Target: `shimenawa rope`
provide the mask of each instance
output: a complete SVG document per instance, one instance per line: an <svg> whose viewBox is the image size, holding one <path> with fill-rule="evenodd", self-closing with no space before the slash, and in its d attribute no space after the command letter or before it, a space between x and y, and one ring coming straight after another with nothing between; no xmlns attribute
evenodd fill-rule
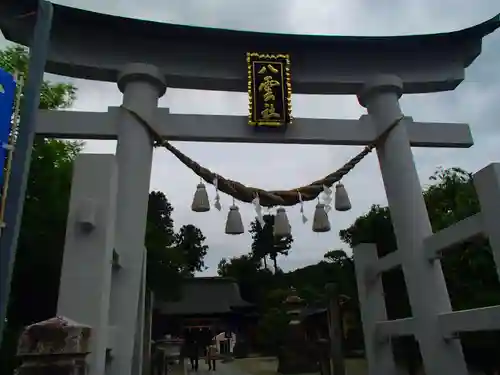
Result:
<svg viewBox="0 0 500 375"><path fill-rule="evenodd" d="M250 203L258 195L261 205L266 207L281 206L292 206L298 204L302 201L310 201L316 199L319 195L324 190L324 186L330 187L335 183L339 181L348 173L367 155L380 143L384 141L389 132L399 124L404 117L402 116L396 120L370 144L338 170L326 176L322 179L315 181L308 185L291 190L278 190L268 191L261 189L247 186L239 182L227 179L205 168L184 154L161 136L146 120L135 111L122 105L121 107L147 129L154 140L156 146L162 146L169 151L179 160L207 183L212 184L217 178L217 186L220 191L231 196L240 201Z"/></svg>

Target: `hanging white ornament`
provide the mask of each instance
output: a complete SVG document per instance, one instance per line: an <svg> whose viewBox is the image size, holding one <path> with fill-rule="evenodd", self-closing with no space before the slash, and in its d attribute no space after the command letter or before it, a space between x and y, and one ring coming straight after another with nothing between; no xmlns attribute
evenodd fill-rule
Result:
<svg viewBox="0 0 500 375"><path fill-rule="evenodd" d="M239 209L236 205L235 199L233 197L233 203L228 213L225 230L225 233L231 235L238 235L244 233L244 228L241 215Z"/></svg>
<svg viewBox="0 0 500 375"><path fill-rule="evenodd" d="M200 178L200 183L198 184L195 192L193 198L191 209L195 212L206 212L210 210L210 204L207 191L206 188L201 179Z"/></svg>
<svg viewBox="0 0 500 375"><path fill-rule="evenodd" d="M331 196L333 192L332 193L332 189L325 185L323 185L323 194L328 197L330 197Z"/></svg>
<svg viewBox="0 0 500 375"><path fill-rule="evenodd" d="M213 184L216 190L216 194L214 202L214 207L219 211L221 211L222 207L220 203L220 197L218 187L218 181L217 176L215 176L213 182Z"/></svg>
<svg viewBox="0 0 500 375"><path fill-rule="evenodd" d="M263 229L265 222L263 218L262 207L260 204L260 200L258 195L257 193L252 201L252 205L253 203L256 214L256 218L259 223Z"/></svg>
<svg viewBox="0 0 500 375"><path fill-rule="evenodd" d="M308 220L306 216L305 217L304 208L304 204L301 193L298 190L298 197L300 206L300 210L302 222L303 224L307 223Z"/></svg>
<svg viewBox="0 0 500 375"><path fill-rule="evenodd" d="M347 211L351 209L351 203L347 192L343 184L339 182L336 186L335 197L335 209L338 211Z"/></svg>
<svg viewBox="0 0 500 375"><path fill-rule="evenodd" d="M331 209L332 195L332 189L325 185L323 185L322 200L323 205L324 203L324 209L327 214Z"/></svg>
<svg viewBox="0 0 500 375"><path fill-rule="evenodd" d="M288 237L291 235L291 226L289 222L288 218L286 214L286 210L282 207L281 207L277 209L276 217L275 215L273 232L274 236L279 238Z"/></svg>
<svg viewBox="0 0 500 375"><path fill-rule="evenodd" d="M218 211L221 211L222 207L220 201L220 197L218 197L215 199L214 206Z"/></svg>

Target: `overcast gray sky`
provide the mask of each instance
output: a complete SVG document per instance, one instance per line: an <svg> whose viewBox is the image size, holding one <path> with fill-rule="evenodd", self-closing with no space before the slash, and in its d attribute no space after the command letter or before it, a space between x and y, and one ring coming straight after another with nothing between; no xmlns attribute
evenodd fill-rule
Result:
<svg viewBox="0 0 500 375"><path fill-rule="evenodd" d="M260 0L212 0L208 1L192 0L57 0L58 3L116 15L176 23L224 28L308 34L367 35L392 35L451 31L471 26L490 18L500 12L498 0L459 1L455 0L335 0L275 0L271 2ZM428 184L428 178L438 166L449 167L458 166L473 172L500 158L500 128L497 123L500 116L500 31L485 40L482 54L468 70L465 82L454 92L404 96L401 101L404 113L420 121L467 122L471 124L475 144L470 150L413 149L422 185ZM271 189L288 189L311 182L335 170L360 149L353 147L294 146L290 145L252 145L176 143L183 152L219 174L255 186ZM231 202L230 197L222 196L223 212L191 213L190 206L198 178L165 150L156 150L154 157L151 189L164 191L175 209L173 216L177 227L191 222L201 228L210 247L206 260L209 275L215 274L218 262L223 257L237 256L248 251L251 241L250 235L226 236L224 230L227 209ZM386 200L375 154L371 155L344 179L354 207L349 213L331 213L332 231L324 234L312 233L309 223L302 225L298 207L289 208L288 215L292 225L295 242L289 256L279 263L286 270L317 262L327 250L342 247L348 250L338 239L339 230L346 228L374 203L385 204ZM247 94L170 89L159 105L177 113L247 115ZM364 112L354 96L332 96L294 95L294 117L357 118ZM110 106L121 104L120 93L114 84L73 79L78 89L77 110L104 111ZM88 141L85 152L114 153L115 142ZM240 208L246 225L255 217L251 206L243 204ZM312 218L314 203L305 206L307 217ZM49 80L61 80L58 76L48 75ZM0 46L8 44L2 39Z"/></svg>

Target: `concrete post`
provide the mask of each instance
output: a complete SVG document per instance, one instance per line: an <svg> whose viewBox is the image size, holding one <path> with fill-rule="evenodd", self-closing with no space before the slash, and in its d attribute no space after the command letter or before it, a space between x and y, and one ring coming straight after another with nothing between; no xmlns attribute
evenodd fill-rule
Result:
<svg viewBox="0 0 500 375"><path fill-rule="evenodd" d="M397 370L392 351L390 339L382 342L377 341L376 326L377 322L386 321L387 317L382 281L381 277L370 278L370 268L378 260L377 250L375 244L360 244L353 249L356 275L360 305L361 317L363 327L366 357L368 364L369 375L397 375Z"/></svg>
<svg viewBox="0 0 500 375"><path fill-rule="evenodd" d="M21 375L87 375L87 366L85 358L89 353L90 340L92 332L90 327L75 322L63 317L56 317L46 321L40 322L27 327L23 332L19 340L18 351L18 355L22 361L21 366L17 369L16 374Z"/></svg>
<svg viewBox="0 0 500 375"><path fill-rule="evenodd" d="M143 255L141 278L141 284L138 303L137 310L137 320L136 333L134 347L134 354L132 366L132 374L142 374L145 360L149 357L144 357L144 351L145 319L145 308L146 277L146 268L147 259L146 248L144 247Z"/></svg>
<svg viewBox="0 0 500 375"><path fill-rule="evenodd" d="M452 311L440 262L429 262L425 259L423 249L423 240L432 234L432 231L409 141L406 127L401 125L392 130L383 143L377 147L377 154L384 183L398 248L402 259L402 267L406 282L413 315L417 321L416 337L419 343L427 375L440 375L444 374L467 375L467 370L459 340L445 341L439 332L437 314ZM402 115L398 100L402 94L402 82L398 77L380 75L367 84L358 96L360 104L366 107L379 133L383 131L394 121Z"/></svg>
<svg viewBox="0 0 500 375"><path fill-rule="evenodd" d="M481 207L481 213L483 220L484 230L488 237L496 267L498 276L500 277L500 233L498 229L498 219L500 216L500 163L492 163L474 174L474 184L477 192Z"/></svg>
<svg viewBox="0 0 500 375"><path fill-rule="evenodd" d="M105 359L108 342L108 323L111 283L112 262L115 237L116 194L117 188L117 169L114 155L80 154L75 161L68 217L63 261L57 311L59 316L67 316L94 328L94 332L89 359L89 375L104 375Z"/></svg>
<svg viewBox="0 0 500 375"><path fill-rule="evenodd" d="M153 148L153 141L145 128L126 112L122 111L117 117L118 140L116 153L118 165L118 182L116 236L116 249L120 259L121 269L113 274L110 320L116 331L115 345L109 369L109 375L131 375L137 325L138 306L142 281L142 274L144 251L144 245ZM118 87L123 93L123 105L137 112L147 120L152 120L157 109L158 99L167 91L161 72L153 66L141 64L129 64L121 73L118 80ZM140 368L135 368L138 374L142 372ZM138 358L139 364L143 360Z"/></svg>
<svg viewBox="0 0 500 375"><path fill-rule="evenodd" d="M340 306L338 285L334 283L327 284L325 289L328 300L328 322L330 345L330 362L332 371L331 372L332 375L345 375L346 373L343 348L343 334L342 329L343 319Z"/></svg>
<svg viewBox="0 0 500 375"><path fill-rule="evenodd" d="M152 347L151 343L152 339L152 324L154 301L154 295L152 291L146 288L145 301L145 320L144 327L143 350L143 371L142 375L151 375L151 368L152 370L151 361L151 353Z"/></svg>

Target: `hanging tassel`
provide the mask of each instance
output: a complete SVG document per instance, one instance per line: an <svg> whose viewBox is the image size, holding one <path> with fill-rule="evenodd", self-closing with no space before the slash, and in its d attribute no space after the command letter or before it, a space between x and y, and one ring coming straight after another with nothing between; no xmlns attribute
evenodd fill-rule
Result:
<svg viewBox="0 0 500 375"><path fill-rule="evenodd" d="M259 223L261 226L261 228L263 228L265 224L265 222L263 218L262 207L260 204L260 200L258 194L256 194L254 199L252 201L252 205L253 203L256 214L256 218Z"/></svg>
<svg viewBox="0 0 500 375"><path fill-rule="evenodd" d="M210 204L207 192L205 185L201 182L197 185L197 188L193 198L192 206L191 207L192 211L197 212L206 212L210 210Z"/></svg>
<svg viewBox="0 0 500 375"><path fill-rule="evenodd" d="M351 209L351 203L346 190L343 184L339 182L336 186L335 197L335 209L338 211L347 211Z"/></svg>
<svg viewBox="0 0 500 375"><path fill-rule="evenodd" d="M222 208L220 202L220 197L218 187L218 180L216 175L213 181L213 184L216 190L216 194L214 203L214 207L219 211L221 211Z"/></svg>
<svg viewBox="0 0 500 375"><path fill-rule="evenodd" d="M332 189L325 185L323 185L322 200L323 205L324 203L324 209L327 214L331 209L332 195Z"/></svg>
<svg viewBox="0 0 500 375"><path fill-rule="evenodd" d="M298 190L298 196L300 207L301 218L304 225L308 220L304 213L304 204L301 193Z"/></svg>
<svg viewBox="0 0 500 375"><path fill-rule="evenodd" d="M327 232L331 230L331 226L329 220L327 212L325 210L325 205L322 203L318 203L315 209L312 228L313 232L320 233L322 233Z"/></svg>
<svg viewBox="0 0 500 375"><path fill-rule="evenodd" d="M235 201L233 198L233 203L228 213L226 224L225 233L231 235L238 235L244 233L244 228L241 215L238 208L235 203Z"/></svg>
<svg viewBox="0 0 500 375"><path fill-rule="evenodd" d="M291 236L291 228L285 209L281 207L277 209L277 212L275 217L273 233L275 237L279 237L279 238Z"/></svg>

